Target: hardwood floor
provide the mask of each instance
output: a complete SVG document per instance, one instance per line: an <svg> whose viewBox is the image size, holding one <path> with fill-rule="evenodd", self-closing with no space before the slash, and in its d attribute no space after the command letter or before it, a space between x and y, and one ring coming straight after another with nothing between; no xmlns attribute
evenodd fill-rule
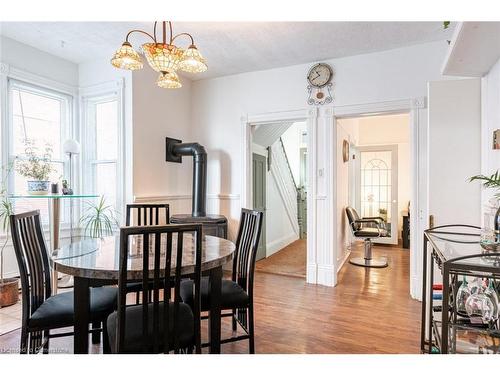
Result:
<svg viewBox="0 0 500 375"><path fill-rule="evenodd" d="M305 239L300 239L290 244L276 253L268 257L256 262L256 270L260 272L264 272L281 275L305 278L306 274L307 245Z"/></svg>
<svg viewBox="0 0 500 375"><path fill-rule="evenodd" d="M374 255L386 255L389 259L389 267L382 269L369 269L346 264L340 272L338 286L334 288L306 284L302 278L284 276L261 272L255 274L256 353L419 353L419 335L420 303L411 299L409 295L409 251L394 247L383 247L375 246ZM19 348L19 330L10 333L0 336L0 351L4 348ZM248 353L248 341L222 345L222 353ZM57 349L62 352L72 352L72 337L51 340L51 349ZM223 338L231 335L230 318L223 319ZM91 345L92 352L101 352L100 345ZM206 341L206 321L203 323L203 337Z"/></svg>

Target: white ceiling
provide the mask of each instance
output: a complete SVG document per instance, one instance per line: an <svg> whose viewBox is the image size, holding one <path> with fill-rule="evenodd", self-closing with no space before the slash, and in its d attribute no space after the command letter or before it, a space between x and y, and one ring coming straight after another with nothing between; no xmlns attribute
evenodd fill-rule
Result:
<svg viewBox="0 0 500 375"><path fill-rule="evenodd" d="M206 73L190 77L194 79L206 78L273 68L391 49L414 44L440 40L450 39L453 27L444 31L441 22L243 22L174 22L174 33L189 32L194 36L195 42L208 61L209 69ZM130 29L141 28L149 32L152 31L152 23L146 22L1 22L0 33L11 38L76 63L88 61L97 58L110 58L123 41L126 34ZM130 39L135 48L144 42L146 37L137 34ZM187 39L179 43L189 43Z"/></svg>

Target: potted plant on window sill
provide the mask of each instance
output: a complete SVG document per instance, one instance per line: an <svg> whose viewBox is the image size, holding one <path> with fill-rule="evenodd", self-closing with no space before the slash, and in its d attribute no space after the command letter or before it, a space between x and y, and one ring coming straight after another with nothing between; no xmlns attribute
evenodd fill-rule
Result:
<svg viewBox="0 0 500 375"><path fill-rule="evenodd" d="M24 141L25 145L25 157L17 159L16 170L23 176L28 179L27 184L27 193L34 195L44 195L48 194L50 185L49 177L51 172L54 170L50 162L52 155L52 148L48 143L45 147L43 154L39 155L37 148L31 140L27 139Z"/></svg>
<svg viewBox="0 0 500 375"><path fill-rule="evenodd" d="M5 237L0 249L0 307L10 306L18 302L19 295L18 288L19 286L17 278L4 278L4 251L9 241L10 220L10 216L13 212L12 202L9 200L4 182L3 180L0 189L0 229ZM9 167L8 171L10 171Z"/></svg>

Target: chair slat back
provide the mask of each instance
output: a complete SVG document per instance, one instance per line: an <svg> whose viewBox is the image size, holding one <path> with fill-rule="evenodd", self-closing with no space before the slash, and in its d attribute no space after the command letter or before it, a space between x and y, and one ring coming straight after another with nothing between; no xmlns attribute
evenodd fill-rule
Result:
<svg viewBox="0 0 500 375"><path fill-rule="evenodd" d="M242 209L240 220L240 224L237 237L235 254L233 264L233 281L237 282L252 298L253 292L253 280L255 265L255 261L262 227L263 217L263 213L260 211L246 209Z"/></svg>
<svg viewBox="0 0 500 375"><path fill-rule="evenodd" d="M117 352L123 352L126 327L126 305L127 283L137 279L129 279L128 272L131 246L136 246L134 250L138 257L142 257L142 272L140 272L143 289L142 310L142 347L145 352L179 352L179 323L180 285L182 274L183 256L192 256L186 253L183 246L188 234L193 235L194 257L194 307L193 305L195 347L197 352L201 353L200 321L201 305L200 283L201 279L202 239L201 224L184 224L182 225L148 226L124 227L120 229L120 251L118 307L117 314ZM169 301L171 301L170 277L174 277L174 290L173 313L171 318L169 312ZM160 311L163 307L163 347L160 341ZM169 327L174 327L173 338L169 337ZM152 301L149 300L149 292L152 288ZM160 301L160 288L163 292L163 299ZM174 249L174 239L177 244ZM152 331L152 337L147 333Z"/></svg>
<svg viewBox="0 0 500 375"><path fill-rule="evenodd" d="M13 245L19 269L22 291L22 297L23 323L26 323L29 318L45 300L51 296L51 275L47 251L43 235L40 218L40 212L38 210L18 214L10 215L10 223Z"/></svg>
<svg viewBox="0 0 500 375"><path fill-rule="evenodd" d="M158 225L165 225L170 223L170 212L168 204L127 204L126 211L126 226L137 225L135 226Z"/></svg>

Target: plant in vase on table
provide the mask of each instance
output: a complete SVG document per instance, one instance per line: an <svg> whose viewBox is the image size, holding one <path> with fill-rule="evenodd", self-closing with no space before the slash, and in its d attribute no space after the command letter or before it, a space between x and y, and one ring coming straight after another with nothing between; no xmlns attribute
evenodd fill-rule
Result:
<svg viewBox="0 0 500 375"><path fill-rule="evenodd" d="M8 306L17 303L19 294L18 289L18 278L4 278L4 252L9 241L10 227L10 215L13 214L13 207L12 203L9 199L7 192L5 180L2 179L0 187L0 233L2 233L4 237L0 250L0 307ZM6 168L2 168L2 176L7 177L12 169L11 164Z"/></svg>
<svg viewBox="0 0 500 375"><path fill-rule="evenodd" d="M52 171L54 170L51 164L52 153L53 151L51 145L47 144L41 154L33 141L27 139L24 141L25 147L25 152L23 156L17 158L16 167L17 172L28 179L27 184L27 190L29 194L38 195L44 195L48 194L50 185L49 177Z"/></svg>
<svg viewBox="0 0 500 375"><path fill-rule="evenodd" d="M482 181L484 187L488 189L492 189L496 190L494 197L490 199L489 203L485 208L484 226L481 237L481 245L486 252L500 252L500 171L498 170L490 176L481 175L477 175L470 178L469 181ZM496 262L496 257L491 259Z"/></svg>

